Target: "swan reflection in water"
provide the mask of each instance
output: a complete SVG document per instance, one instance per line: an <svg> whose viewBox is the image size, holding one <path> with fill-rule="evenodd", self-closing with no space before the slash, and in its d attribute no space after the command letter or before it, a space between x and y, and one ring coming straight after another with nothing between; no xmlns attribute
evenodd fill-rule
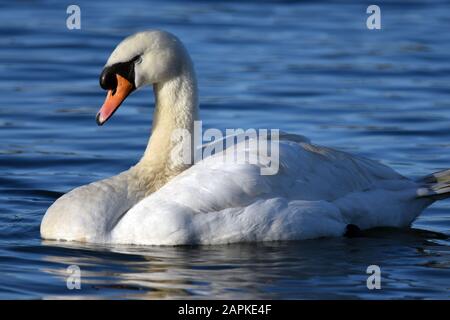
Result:
<svg viewBox="0 0 450 320"><path fill-rule="evenodd" d="M52 241L42 241L49 254L44 259L48 264L41 271L52 275L61 286L60 292L45 298L106 298L123 297L143 299L190 299L214 297L220 299L276 299L289 298L294 299L313 298L378 298L376 290L368 290L366 286L367 275L366 270L369 265L379 265L381 269L381 284L383 297L412 297L431 287L444 290L440 279L430 278L424 284L420 278L421 273L425 276L438 268L442 273L448 266L450 253L446 248L449 242L445 235L416 229L401 230L388 228L381 228L368 231L356 238L335 238L298 241L271 242L207 246L148 246L111 246ZM78 265L81 270L81 290L66 290L66 280L68 275L66 268L71 265ZM407 264L415 267L405 268Z"/></svg>

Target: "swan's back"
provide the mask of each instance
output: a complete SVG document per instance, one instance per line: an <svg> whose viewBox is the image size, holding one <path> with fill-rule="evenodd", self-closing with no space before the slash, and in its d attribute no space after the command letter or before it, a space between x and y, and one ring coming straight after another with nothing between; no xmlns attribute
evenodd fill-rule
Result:
<svg viewBox="0 0 450 320"><path fill-rule="evenodd" d="M244 142L237 145L235 150L229 149L202 160L172 180L159 190L141 201L127 212L112 231L110 241L115 243L160 244L174 245L192 243L212 244L248 241L289 240L342 235L348 223L358 223L362 228L374 226L382 218L387 225L408 224L419 213L407 204L406 198L413 198L417 185L380 163L327 148L315 146L304 140L284 137L279 144L279 172L275 175L260 175L261 164L239 164L224 156L228 152L244 153L246 146ZM381 209L380 199L372 194L378 192L384 197L383 204L393 201L393 210ZM360 210L350 210L352 203L363 202ZM249 147L248 153L255 155L258 151ZM265 163L270 160L262 158L260 162ZM405 210L411 210L410 214L405 216Z"/></svg>

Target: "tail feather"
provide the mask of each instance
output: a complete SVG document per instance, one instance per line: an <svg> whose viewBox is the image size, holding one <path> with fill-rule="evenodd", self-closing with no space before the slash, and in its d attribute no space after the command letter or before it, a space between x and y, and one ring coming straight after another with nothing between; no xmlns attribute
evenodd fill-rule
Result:
<svg viewBox="0 0 450 320"><path fill-rule="evenodd" d="M421 186L417 191L418 197L426 197L430 198L434 200L441 200L450 197L450 169L436 172L421 178L417 181Z"/></svg>

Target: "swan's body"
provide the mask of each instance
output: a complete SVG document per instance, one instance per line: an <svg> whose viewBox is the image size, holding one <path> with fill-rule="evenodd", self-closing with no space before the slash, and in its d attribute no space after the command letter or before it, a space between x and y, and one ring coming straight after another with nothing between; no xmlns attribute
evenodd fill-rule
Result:
<svg viewBox="0 0 450 320"><path fill-rule="evenodd" d="M143 158L133 167L117 176L74 189L56 201L47 211L41 225L42 238L103 243L165 245L190 244L194 243L211 244L249 241L294 240L343 235L347 225L352 224L364 229L380 226L404 227L409 225L424 209L439 197L447 197L449 190L449 172L442 172L425 178L418 182L407 179L389 168L376 162L312 144L304 137L292 135L281 135L279 141L279 172L275 175L260 175L261 164L239 164L233 161L224 161L220 152L191 166L185 164L170 153L181 141L171 140L171 132L180 128L191 132L198 113L197 91L194 71L187 52L177 38L162 31L148 31L129 37L118 46L109 59L105 69L121 66L128 61L136 62L132 76L135 88L154 83L156 106L152 135ZM114 113L107 101L99 114L99 124L105 121ZM242 142L235 150L228 149L223 152L256 153L255 149L246 150ZM123 84L118 76L117 89ZM126 77L132 73L119 71ZM116 109L120 103L113 104Z"/></svg>

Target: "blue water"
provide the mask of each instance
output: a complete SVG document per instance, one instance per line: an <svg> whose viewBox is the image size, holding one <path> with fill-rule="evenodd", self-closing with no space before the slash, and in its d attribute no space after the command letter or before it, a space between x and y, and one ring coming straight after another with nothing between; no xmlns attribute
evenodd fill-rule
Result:
<svg viewBox="0 0 450 320"><path fill-rule="evenodd" d="M81 30L67 30L66 23L68 1L1 1L0 9L0 298L272 298L276 299L331 298L366 298L370 299L427 298L449 299L450 293L450 201L438 202L424 212L409 230L384 229L371 231L361 238L322 239L297 242L195 247L110 247L41 241L38 227L46 208L59 196L77 186L116 174L135 163L143 151L149 135L153 108L151 88L134 93L104 127L96 127L95 116L106 94L98 86L98 77L109 54L122 38L134 32L151 28L160 28L173 32L185 42L195 63L199 79L202 118L206 127L231 128L267 127L306 135L315 142L380 160L408 176L415 177L450 167L450 3L438 1L400 1L378 2L382 12L382 30L368 30L365 26L367 2L343 1L321 4L317 1L131 1L75 1L81 8ZM82 273L81 290L68 290L66 286L67 266L79 265ZM374 263L381 267L381 290L368 290L366 268Z"/></svg>

